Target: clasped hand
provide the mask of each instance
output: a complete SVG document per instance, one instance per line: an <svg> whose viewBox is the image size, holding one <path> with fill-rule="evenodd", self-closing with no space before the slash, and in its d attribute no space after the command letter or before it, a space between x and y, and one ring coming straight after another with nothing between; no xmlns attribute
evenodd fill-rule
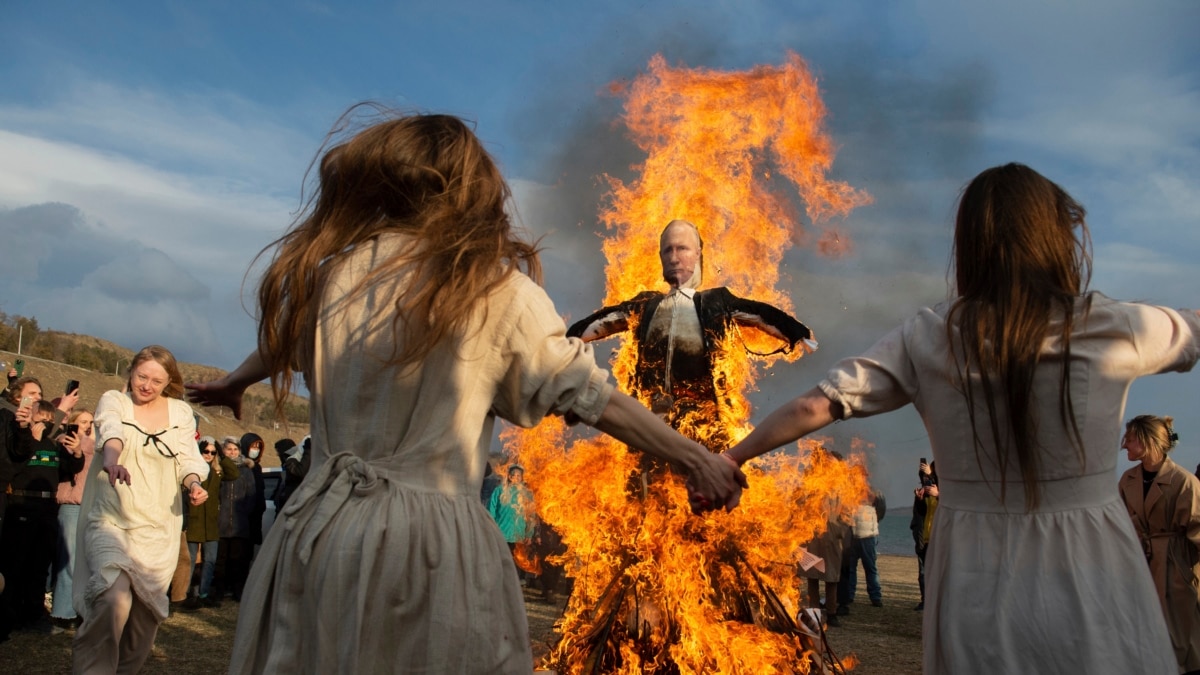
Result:
<svg viewBox="0 0 1200 675"><path fill-rule="evenodd" d="M706 453L706 463L691 473L686 481L689 504L694 514L720 509L731 511L739 504L742 490L749 487L747 479L735 460L726 455Z"/></svg>

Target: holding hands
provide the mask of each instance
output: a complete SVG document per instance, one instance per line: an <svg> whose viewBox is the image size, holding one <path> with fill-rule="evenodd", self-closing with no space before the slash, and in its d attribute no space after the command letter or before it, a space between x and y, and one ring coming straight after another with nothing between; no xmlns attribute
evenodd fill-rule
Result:
<svg viewBox="0 0 1200 675"><path fill-rule="evenodd" d="M746 477L736 462L726 455L705 452L705 456L708 460L703 468L689 471L687 483L689 500L693 513L698 514L705 511L720 509L731 511L739 504L742 490L749 487Z"/></svg>
<svg viewBox="0 0 1200 675"><path fill-rule="evenodd" d="M209 496L207 491L202 486L198 480L194 480L191 485L189 493L190 504L193 506L198 506L206 502Z"/></svg>
<svg viewBox="0 0 1200 675"><path fill-rule="evenodd" d="M703 479L699 471L689 472L687 483L689 503L694 514L723 508L729 512L739 504L742 490L749 487L746 477L735 460L725 454L706 453L711 460L712 476ZM707 492L703 487L702 480L711 480L716 481Z"/></svg>

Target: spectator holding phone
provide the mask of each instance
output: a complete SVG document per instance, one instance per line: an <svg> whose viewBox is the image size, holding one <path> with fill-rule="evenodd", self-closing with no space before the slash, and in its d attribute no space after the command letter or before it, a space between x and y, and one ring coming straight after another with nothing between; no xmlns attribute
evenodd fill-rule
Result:
<svg viewBox="0 0 1200 675"><path fill-rule="evenodd" d="M84 621L74 636L73 672L138 672L150 653L157 629L168 613L168 588L176 568L182 525L181 486L194 506L209 498L200 481L208 475L208 466L199 454L195 438L195 420L191 407L181 400L183 383L174 355L163 347L155 345L141 349L132 359L125 392L109 391L102 395L95 411L99 460L92 463L82 500L78 555L74 579L74 605Z"/></svg>
<svg viewBox="0 0 1200 675"><path fill-rule="evenodd" d="M230 436L222 440L221 455L228 463L237 468L236 479L220 482L219 499L219 540L216 573L217 596L231 595L234 600L239 602L249 573L253 551L251 520L255 509L257 490L253 468L257 463L242 454L238 438Z"/></svg>
<svg viewBox="0 0 1200 675"><path fill-rule="evenodd" d="M55 440L74 456L82 458L83 464L79 472L60 482L57 489L58 515L58 536L57 549L53 571L53 587L51 619L56 629L62 630L76 626L78 617L73 605L73 579L77 540L77 526L85 483L94 455L94 416L89 410L76 410L69 415L62 434Z"/></svg>
<svg viewBox="0 0 1200 675"><path fill-rule="evenodd" d="M28 458L17 466L10 481L5 528L0 535L0 569L9 587L0 597L0 636L6 636L10 630L28 627L42 629L48 633L51 628L44 605L47 573L57 551L58 515L57 489L61 480L68 480L81 470L84 464L82 454L69 451L48 435L54 416L55 407L49 401L39 401L31 406L32 414L29 424L22 427L16 438L18 456Z"/></svg>
<svg viewBox="0 0 1200 675"><path fill-rule="evenodd" d="M279 456L283 471L282 479L273 496L276 508L276 514L281 513L292 493L297 489L308 472L311 465L310 437L306 435L298 446L291 438L281 439L275 443L275 450Z"/></svg>
<svg viewBox="0 0 1200 675"><path fill-rule="evenodd" d="M42 399L42 389L39 381L34 377L10 378L9 385L0 399L0 535L3 531L9 487L15 473L30 457L24 453L29 446L20 446L26 450L18 449L18 439L27 431L32 418L33 406Z"/></svg>
<svg viewBox="0 0 1200 675"><path fill-rule="evenodd" d="M910 525L915 545L915 550L918 561L918 578L920 593L920 601L914 610L924 610L926 584L925 575L925 562L931 535L934 518L937 509L939 492L937 484L937 477L934 465L926 462L925 458L921 458L918 474L920 486L914 490L914 500Z"/></svg>

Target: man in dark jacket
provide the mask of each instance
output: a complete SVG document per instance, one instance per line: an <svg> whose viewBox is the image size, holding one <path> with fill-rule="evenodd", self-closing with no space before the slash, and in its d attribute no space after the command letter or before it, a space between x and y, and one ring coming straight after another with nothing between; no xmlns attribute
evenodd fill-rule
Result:
<svg viewBox="0 0 1200 675"><path fill-rule="evenodd" d="M664 278L670 287L668 292L647 291L617 305L605 307L572 325L567 334L590 342L632 329L637 358L633 380L625 387L673 426L716 452L729 446L727 413L730 402L725 386L726 375L717 368L727 335L735 325L757 329L780 340L779 352L800 348L811 352L816 346L811 330L788 314L768 304L736 296L725 287L697 291L702 279L703 243L696 226L685 220L671 220L660 237L660 257ZM689 418L708 423L693 425ZM714 419L724 423L711 424Z"/></svg>

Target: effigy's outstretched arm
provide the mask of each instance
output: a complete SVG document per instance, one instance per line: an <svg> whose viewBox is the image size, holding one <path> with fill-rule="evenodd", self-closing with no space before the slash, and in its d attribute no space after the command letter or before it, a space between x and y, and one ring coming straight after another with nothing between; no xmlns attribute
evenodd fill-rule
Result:
<svg viewBox="0 0 1200 675"><path fill-rule="evenodd" d="M794 349L799 345L808 352L815 351L817 343L811 329L787 313L767 303L739 297L731 293L727 299L732 320L740 326L752 327L768 334L788 344L787 351Z"/></svg>
<svg viewBox="0 0 1200 675"><path fill-rule="evenodd" d="M582 319L572 324L567 331L567 336L579 338L586 342L603 339L628 330L633 319L648 300L658 294L648 291L639 294L632 299L618 304L602 308Z"/></svg>

